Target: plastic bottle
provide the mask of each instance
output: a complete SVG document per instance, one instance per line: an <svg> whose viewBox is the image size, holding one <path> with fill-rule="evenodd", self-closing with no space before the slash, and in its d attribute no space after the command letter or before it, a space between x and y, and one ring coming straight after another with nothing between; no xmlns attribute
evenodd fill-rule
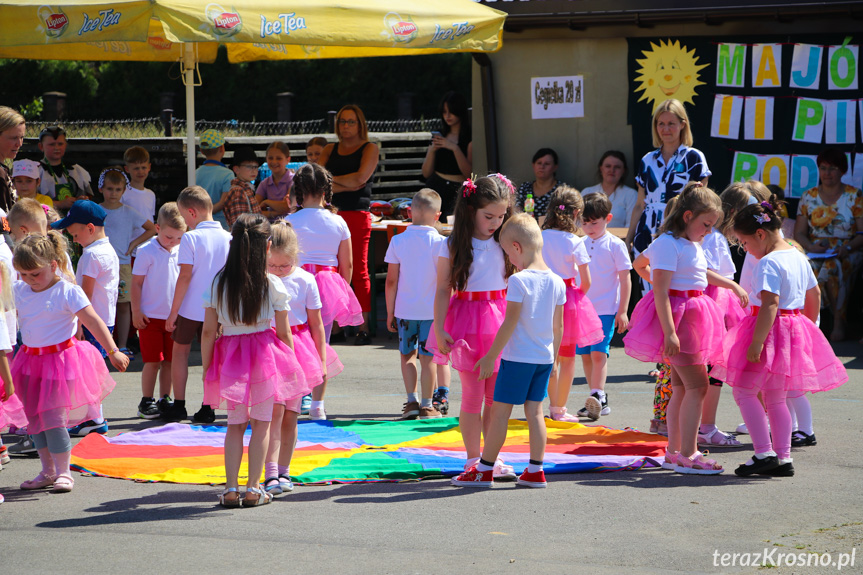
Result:
<svg viewBox="0 0 863 575"><path fill-rule="evenodd" d="M535 205L532 193L528 193L525 200L524 205L524 212L533 216L535 208Z"/></svg>

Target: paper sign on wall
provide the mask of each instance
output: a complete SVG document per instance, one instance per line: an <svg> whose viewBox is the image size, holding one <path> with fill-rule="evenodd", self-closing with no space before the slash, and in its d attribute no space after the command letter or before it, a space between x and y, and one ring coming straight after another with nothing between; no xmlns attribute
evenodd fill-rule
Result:
<svg viewBox="0 0 863 575"><path fill-rule="evenodd" d="M800 98L797 102L797 107L792 135L792 140L813 143L821 143L824 129L825 117L825 110L824 101L819 99Z"/></svg>
<svg viewBox="0 0 863 575"><path fill-rule="evenodd" d="M711 137L734 139L738 139L740 122L744 99L739 96L716 94L714 102L711 130Z"/></svg>
<svg viewBox="0 0 863 575"><path fill-rule="evenodd" d="M825 140L827 144L846 144L855 143L856 137L856 118L857 102L850 100L830 100L824 101L825 105L826 118L825 129Z"/></svg>
<svg viewBox="0 0 863 575"><path fill-rule="evenodd" d="M766 88L781 87L782 83L781 78L781 44L754 44L752 47L752 86L755 88Z"/></svg>
<svg viewBox="0 0 863 575"><path fill-rule="evenodd" d="M745 103L745 112L744 127L745 139L750 140L773 140L773 128L774 98L768 97L747 97Z"/></svg>
<svg viewBox="0 0 863 575"><path fill-rule="evenodd" d="M573 118L584 117L584 95L583 76L564 76L562 77L536 77L531 79L532 119Z"/></svg>
<svg viewBox="0 0 863 575"><path fill-rule="evenodd" d="M790 87L795 88L818 89L820 85L821 61L821 57L823 53L823 47L818 45L802 44L795 44L792 57Z"/></svg>
<svg viewBox="0 0 863 575"><path fill-rule="evenodd" d="M828 89L833 90L856 90L858 86L859 46L855 45L846 45L851 38L846 38L845 43L841 46L832 46L828 47Z"/></svg>

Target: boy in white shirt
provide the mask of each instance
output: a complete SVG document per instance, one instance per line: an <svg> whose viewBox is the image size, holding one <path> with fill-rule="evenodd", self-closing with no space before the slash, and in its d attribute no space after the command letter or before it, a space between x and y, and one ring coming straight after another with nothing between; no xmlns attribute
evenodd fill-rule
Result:
<svg viewBox="0 0 863 575"><path fill-rule="evenodd" d="M434 316L433 304L436 285L436 261L440 242L445 240L432 225L440 217L441 199L437 192L426 188L416 193L412 200L411 207L412 223L403 233L393 236L385 257L388 267L386 283L387 327L390 332L398 333L401 358L401 369L407 397L402 416L403 420L438 418L442 415L432 404L436 376L435 367L432 363L433 353L426 350L425 345ZM417 354L421 365L421 404L417 394Z"/></svg>
<svg viewBox="0 0 863 575"><path fill-rule="evenodd" d="M578 416L598 420L600 416L611 414L605 387L610 343L616 327L619 334L628 330L629 319L627 314L631 291L630 271L632 267L628 251L623 241L607 231L607 227L613 216L611 212L612 204L605 195L597 193L585 197L582 230L587 234L583 244L590 256L589 268L591 279L591 301L602 323L604 338L599 343L586 347L576 347L576 354L582 357L583 367L590 391L584 407L577 412Z"/></svg>
<svg viewBox="0 0 863 575"><path fill-rule="evenodd" d="M119 283L119 260L105 233L104 223L108 213L99 205L89 200L79 200L72 204L66 217L51 224L51 228L59 230L66 229L75 241L83 247L83 252L78 262L76 273L76 281L90 301L95 311L111 333L114 331ZM84 436L91 432L105 434L108 430L107 422L101 417L84 422L70 429L70 436ZM83 328L83 338L93 344L103 357L107 357L107 352L86 328Z"/></svg>
<svg viewBox="0 0 863 575"><path fill-rule="evenodd" d="M170 421L182 421L187 415L185 404L188 373L188 361L192 342L196 335L200 341L205 311L203 299L205 293L209 293L214 277L225 265L232 235L223 229L219 223L213 220L213 204L207 191L199 186L189 186L178 195L177 204L181 215L188 229L181 239L178 256L179 272L171 308L165 327L172 335L174 343L172 351L172 380L175 396L174 404L164 418ZM212 423L215 419L215 414L211 407L204 404L193 417L193 421L201 423Z"/></svg>
<svg viewBox="0 0 863 575"><path fill-rule="evenodd" d="M138 408L138 416L144 419L156 419L168 411L170 404L173 341L165 326L172 304L179 271L178 258L181 239L186 229L186 225L175 202L170 202L163 205L159 211L156 238L141 246L133 266L131 292L131 309L134 328L138 329L142 359L144 363L142 371L142 398ZM160 400L156 401L154 394L157 375L160 383Z"/></svg>
<svg viewBox="0 0 863 575"><path fill-rule="evenodd" d="M480 379L491 377L497 356L502 357L495 387L490 422L485 434L483 451L479 461L451 481L453 485L469 487L491 487L493 483L493 468L506 439L508 423L513 405L523 405L529 429L530 456L528 468L517 478L518 485L543 488L547 486L542 466L546 442L546 430L542 405L547 391L550 373L561 343L563 331L563 309L566 299L566 287L562 279L551 271L542 258L542 233L532 215L520 213L511 217L500 229L500 244L511 262L519 271L508 279L506 315L489 351L476 363Z"/></svg>
<svg viewBox="0 0 863 575"><path fill-rule="evenodd" d="M107 168L100 174L98 185L105 200L100 204L106 211L105 232L119 259L119 292L117 301L116 322L114 336L120 350L132 360L134 356L127 346L132 319L130 290L132 281L131 253L141 244L156 234L155 225L136 210L122 203L128 184L128 176L119 168ZM143 233L137 233L143 228Z"/></svg>
<svg viewBox="0 0 863 575"><path fill-rule="evenodd" d="M146 149L140 146L135 146L127 149L124 153L124 169L129 178L129 184L122 198L122 203L132 208L153 223L156 212L156 197L153 191L144 186L151 169L150 157ZM133 237L141 235L145 231L142 226L132 232ZM136 255L133 250L133 262Z"/></svg>

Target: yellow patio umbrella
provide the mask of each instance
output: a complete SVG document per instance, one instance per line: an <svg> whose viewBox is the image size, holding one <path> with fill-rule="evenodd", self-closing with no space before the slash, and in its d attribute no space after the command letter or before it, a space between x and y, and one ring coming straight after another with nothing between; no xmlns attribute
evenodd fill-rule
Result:
<svg viewBox="0 0 863 575"><path fill-rule="evenodd" d="M0 0L0 58L77 60L82 61L180 61L186 93L188 172L190 183L194 183L195 124L194 85L200 85L200 75L196 75L197 64L214 62L219 45L226 44L229 61L235 63L262 60L338 58L492 51L500 49L505 14L469 0L292 0L231 0L232 4L191 0L55 0L49 4L28 0Z"/></svg>

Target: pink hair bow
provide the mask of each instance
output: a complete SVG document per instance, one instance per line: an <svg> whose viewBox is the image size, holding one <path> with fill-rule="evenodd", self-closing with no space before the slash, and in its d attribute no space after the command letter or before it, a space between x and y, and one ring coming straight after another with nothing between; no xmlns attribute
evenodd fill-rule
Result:
<svg viewBox="0 0 863 575"><path fill-rule="evenodd" d="M511 181L504 175L500 173L493 174L497 177L508 187L510 194L515 194L516 191Z"/></svg>
<svg viewBox="0 0 863 575"><path fill-rule="evenodd" d="M463 182L463 197L467 197L472 194L476 192L476 186L474 182L469 178Z"/></svg>

